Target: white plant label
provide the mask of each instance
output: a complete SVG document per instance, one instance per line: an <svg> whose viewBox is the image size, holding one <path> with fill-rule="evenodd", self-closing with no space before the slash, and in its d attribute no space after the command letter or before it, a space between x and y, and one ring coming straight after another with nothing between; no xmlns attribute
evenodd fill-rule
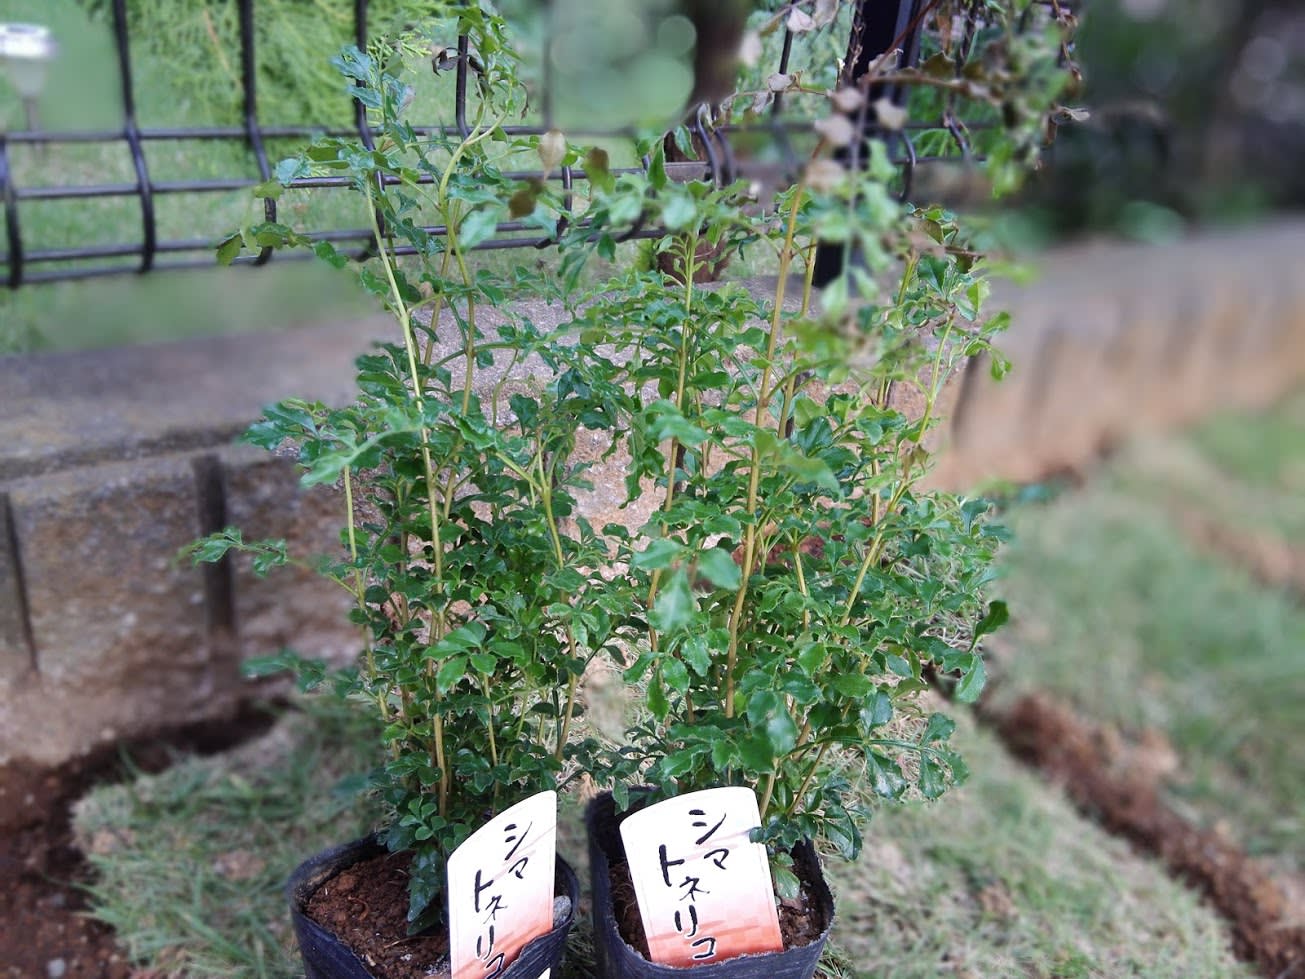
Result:
<svg viewBox="0 0 1305 979"><path fill-rule="evenodd" d="M448 865L450 953L452 979L495 979L511 965L528 942L552 930L553 921L557 794L546 790L513 806L479 829L449 856ZM546 970L539 979L549 979Z"/></svg>
<svg viewBox="0 0 1305 979"><path fill-rule="evenodd" d="M713 963L748 953L782 951L783 947L765 845L751 842L750 832L761 824L755 793L746 787L722 787L678 796L631 814L619 825L652 962L680 967Z"/></svg>

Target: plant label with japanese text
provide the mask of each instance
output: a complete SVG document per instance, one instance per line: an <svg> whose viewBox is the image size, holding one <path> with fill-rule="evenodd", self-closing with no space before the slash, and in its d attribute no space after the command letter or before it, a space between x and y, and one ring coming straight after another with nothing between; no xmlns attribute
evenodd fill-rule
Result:
<svg viewBox="0 0 1305 979"><path fill-rule="evenodd" d="M747 787L721 787L675 797L629 815L621 824L620 829L652 962L681 967L713 963L744 954L784 950L765 845L750 841L750 832L761 824L755 793Z"/></svg>
<svg viewBox="0 0 1305 979"><path fill-rule="evenodd" d="M511 965L528 942L552 930L553 920L557 795L547 790L518 803L491 820L456 849L448 858L449 926L452 979L495 979Z"/></svg>

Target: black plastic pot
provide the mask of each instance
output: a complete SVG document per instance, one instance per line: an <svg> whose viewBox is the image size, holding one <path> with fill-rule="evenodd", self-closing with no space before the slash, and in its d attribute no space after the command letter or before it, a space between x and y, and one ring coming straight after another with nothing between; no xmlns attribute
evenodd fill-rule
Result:
<svg viewBox="0 0 1305 979"><path fill-rule="evenodd" d="M342 845L320 853L306 861L295 870L286 885L286 894L290 902L292 919L305 967L306 979L376 979L363 963L338 937L305 915L304 910L313 893L325 882L348 867L386 852L385 847L373 836ZM556 859L556 888L571 901L567 917L548 933L527 944L516 961L502 973L500 979L536 979L546 969L556 969L561 961L579 897L579 884L573 869L559 855Z"/></svg>
<svg viewBox="0 0 1305 979"><path fill-rule="evenodd" d="M688 968L668 966L650 962L621 936L615 915L611 886L610 868L613 863L625 861L624 850L618 829L620 820L611 794L604 793L592 801L585 812L592 882L594 943L599 976L605 979L737 979L811 979L816 970L834 918L833 898L821 870L817 854L809 843L801 843L793 852L795 873L808 884L808 893L825 925L819 937L809 944L779 952L740 956L719 963Z"/></svg>

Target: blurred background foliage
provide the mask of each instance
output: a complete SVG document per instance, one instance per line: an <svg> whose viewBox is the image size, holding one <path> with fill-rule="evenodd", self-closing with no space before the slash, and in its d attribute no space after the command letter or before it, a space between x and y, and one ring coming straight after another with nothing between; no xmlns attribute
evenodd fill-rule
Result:
<svg viewBox="0 0 1305 979"><path fill-rule="evenodd" d="M1296 0L1087 0L1081 6L1075 56L1083 70L1083 88L1076 101L1090 110L1090 118L1061 127L1047 166L1027 200L1051 232L1117 231L1133 237L1164 238L1191 222L1248 219L1273 210L1305 207L1305 26L1305 7Z"/></svg>

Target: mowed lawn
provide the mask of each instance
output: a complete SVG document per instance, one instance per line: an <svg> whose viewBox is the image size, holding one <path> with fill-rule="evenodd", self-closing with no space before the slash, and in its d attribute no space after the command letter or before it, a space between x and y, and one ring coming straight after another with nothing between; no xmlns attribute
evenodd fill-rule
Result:
<svg viewBox="0 0 1305 979"><path fill-rule="evenodd" d="M1014 627L1003 637L998 667L1010 693L1049 689L1094 719L1118 725L1125 737L1138 738L1151 729L1151 742L1173 752L1170 799L1183 814L1231 834L1248 852L1268 857L1279 870L1299 876L1305 856L1305 612L1301 593L1288 578L1265 581L1264 559L1299 562L1305 545L1305 396L1297 394L1265 414L1219 416L1186 435L1134 443L1094 474L1085 489L1064 494L1048 505L1019 507L1008 515L1017 538L1003 562Z"/></svg>

